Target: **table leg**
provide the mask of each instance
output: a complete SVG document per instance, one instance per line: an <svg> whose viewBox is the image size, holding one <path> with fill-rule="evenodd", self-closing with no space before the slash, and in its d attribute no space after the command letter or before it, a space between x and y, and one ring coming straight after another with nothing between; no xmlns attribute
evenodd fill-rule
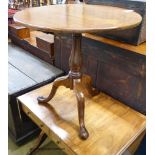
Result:
<svg viewBox="0 0 155 155"><path fill-rule="evenodd" d="M72 81L71 80L68 75L66 76L64 76L56 79L53 83L53 85L50 93L48 97L39 96L37 99L39 103L46 103L50 101L54 96L59 86L64 86L68 88L72 87L71 86Z"/></svg>
<svg viewBox="0 0 155 155"><path fill-rule="evenodd" d="M68 75L63 77L57 78L53 83L53 85L50 93L48 97L45 97L41 96L37 98L39 103L46 103L51 100L54 96L59 86L64 86L71 89L74 89L78 104L78 111L80 130L80 137L83 139L87 139L89 135L88 131L86 129L84 121L84 103L85 105L84 96L85 92L90 95L93 96L97 94L98 92L94 89L92 87L92 82L91 77L90 77L86 75L82 76L81 70L82 62L81 43L82 34L73 34L72 39L73 37L72 48L71 53L69 61L70 71Z"/></svg>
<svg viewBox="0 0 155 155"><path fill-rule="evenodd" d="M47 136L42 130L41 132L34 147L30 149L28 153L25 155L31 155L40 147L42 143L46 140Z"/></svg>
<svg viewBox="0 0 155 155"><path fill-rule="evenodd" d="M83 139L87 139L89 136L89 134L85 126L84 119L85 103L84 93L82 92L81 85L82 83L80 79L75 79L74 82L74 89L78 104L77 103L78 107L78 114L80 129L80 137Z"/></svg>

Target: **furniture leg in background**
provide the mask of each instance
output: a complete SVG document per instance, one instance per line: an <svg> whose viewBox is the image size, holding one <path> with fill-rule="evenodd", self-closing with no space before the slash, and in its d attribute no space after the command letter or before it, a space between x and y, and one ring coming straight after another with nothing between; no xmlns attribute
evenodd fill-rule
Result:
<svg viewBox="0 0 155 155"><path fill-rule="evenodd" d="M47 136L42 130L41 132L34 147L30 149L28 153L27 154L27 155L31 155L40 147L42 143L46 140Z"/></svg>

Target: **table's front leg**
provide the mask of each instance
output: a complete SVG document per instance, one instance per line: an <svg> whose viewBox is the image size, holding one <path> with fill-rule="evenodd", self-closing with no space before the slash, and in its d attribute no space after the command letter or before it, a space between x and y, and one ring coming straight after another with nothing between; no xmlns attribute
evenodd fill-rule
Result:
<svg viewBox="0 0 155 155"><path fill-rule="evenodd" d="M67 76L60 77L56 79L53 83L52 88L50 93L47 97L41 96L40 95L37 99L39 103L46 103L50 101L54 96L59 86L64 86L68 88L70 88L72 85L72 79L70 79L70 78L67 74Z"/></svg>
<svg viewBox="0 0 155 155"><path fill-rule="evenodd" d="M73 83L74 87L74 91L77 99L78 115L80 128L80 133L79 133L81 138L83 139L87 139L89 136L89 134L85 126L84 120L85 106L85 99L82 87L82 83L81 79L75 79Z"/></svg>
<svg viewBox="0 0 155 155"><path fill-rule="evenodd" d="M77 99L78 109L78 113L80 129L80 133L79 133L81 138L83 139L87 139L89 135L89 134L85 126L84 119L84 114L85 100L82 88L82 75L81 71L82 61L81 44L82 35L80 34L73 34L72 39L72 48L70 57L69 62L70 69L69 76L70 77L73 79L73 88Z"/></svg>

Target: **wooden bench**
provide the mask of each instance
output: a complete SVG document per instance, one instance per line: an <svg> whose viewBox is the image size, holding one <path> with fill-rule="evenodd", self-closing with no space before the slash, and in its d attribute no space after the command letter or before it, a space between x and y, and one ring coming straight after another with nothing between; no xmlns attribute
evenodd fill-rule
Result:
<svg viewBox="0 0 155 155"><path fill-rule="evenodd" d="M45 62L30 54L26 51L22 49L11 43L9 43L8 50L8 81L8 86L9 110L8 114L9 119L8 123L9 127L9 133L17 144L21 144L27 140L27 139L33 135L38 132L38 128L22 111L20 107L20 104L17 104L16 99L19 96L29 91L44 85L52 81L57 77L63 74L63 72L59 69Z"/></svg>
<svg viewBox="0 0 155 155"><path fill-rule="evenodd" d="M61 86L58 90L54 98L46 104L38 104L37 97L41 95L47 96L51 88L51 83L40 88L18 97L18 101L22 104L22 108L25 113L40 127L42 131L39 138L40 142L36 146L34 150L38 148L41 143L45 140L47 136L52 140L65 152L70 155L119 155L129 148L130 151L131 149L134 153L136 147L132 146L135 141L145 132L145 116L120 102L105 94L101 93L91 98L85 98L85 120L86 126L90 134L89 138L86 140L81 140L78 135L79 131L78 124L78 116L76 99L74 95L73 91ZM28 154L32 154L33 150L32 149Z"/></svg>

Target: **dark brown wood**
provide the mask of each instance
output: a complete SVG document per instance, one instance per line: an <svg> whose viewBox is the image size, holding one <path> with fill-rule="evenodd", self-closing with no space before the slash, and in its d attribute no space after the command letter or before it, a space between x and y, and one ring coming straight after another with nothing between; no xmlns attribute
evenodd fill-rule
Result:
<svg viewBox="0 0 155 155"><path fill-rule="evenodd" d="M61 79L54 81L53 87L48 97L47 98L41 97L37 98L39 103L44 103L49 101L54 96L59 85L63 85L66 86L65 81L70 89L74 89L78 102L79 119L80 127L80 137L83 139L87 139L89 135L85 127L84 120L84 95L81 89L82 85L82 79L81 68L82 64L81 43L81 33L86 32L103 32L113 30L119 30L131 28L135 27L139 25L142 19L140 15L135 12L131 10L130 11L123 9L111 7L103 6L104 7L90 5L76 4L78 5L70 4L65 5L59 5L29 9L20 12L15 14L14 19L16 22L26 26L47 32L68 33L72 33L72 48L70 56L69 63L70 71L66 79ZM41 19L41 15L45 17ZM61 20L56 20L59 18ZM86 87L87 89L91 87Z"/></svg>
<svg viewBox="0 0 155 155"><path fill-rule="evenodd" d="M53 83L53 84L50 94L49 93L48 97L39 96L38 98L38 102L41 103L46 103L50 101L54 96L59 86L66 86L64 87L70 88L70 82L72 82L69 77L68 74L67 76L61 77L56 79Z"/></svg>
<svg viewBox="0 0 155 155"><path fill-rule="evenodd" d="M84 94L83 89L86 89L89 94L90 92L90 95L96 95L96 94L92 92L96 92L91 88L91 84L92 82L90 77L84 76L82 78L81 69L82 64L81 45L81 41L82 35L80 34L73 34L72 37L72 48L69 61L70 71L68 75L67 76L56 79L53 83L53 86L50 93L48 97L44 97L42 96L38 97L38 102L41 103L46 103L50 101L54 96L59 86L64 86L68 88L73 89L75 92L76 98L77 98L79 122L80 126L80 137L83 139L87 139L89 135L87 129L85 128L84 117Z"/></svg>
<svg viewBox="0 0 155 155"><path fill-rule="evenodd" d="M47 136L42 130L38 138L34 147L32 148L30 148L29 152L25 155L31 155L40 147L42 143L46 140Z"/></svg>
<svg viewBox="0 0 155 155"><path fill-rule="evenodd" d="M37 47L49 54L49 57L53 59L54 55L54 36L50 34L44 34L44 35L36 37L36 41Z"/></svg>
<svg viewBox="0 0 155 155"><path fill-rule="evenodd" d="M138 111L144 114L146 113L146 55L146 45L145 43L138 46L135 46L124 43L118 42L108 39L102 37L98 37L95 35L86 35L88 36L83 36L82 41L82 55L84 60L82 70L83 73L88 75L92 77L93 81L93 86L100 90L105 92L111 96L117 99L133 108ZM72 45L71 44L71 35L55 35L55 65L63 70L67 73L69 70L68 56L69 57Z"/></svg>
<svg viewBox="0 0 155 155"><path fill-rule="evenodd" d="M82 38L81 34L73 34L72 37L72 48L69 60L69 64L70 70L69 76L74 79L80 79L81 77L81 71L82 61L81 46L81 36Z"/></svg>

